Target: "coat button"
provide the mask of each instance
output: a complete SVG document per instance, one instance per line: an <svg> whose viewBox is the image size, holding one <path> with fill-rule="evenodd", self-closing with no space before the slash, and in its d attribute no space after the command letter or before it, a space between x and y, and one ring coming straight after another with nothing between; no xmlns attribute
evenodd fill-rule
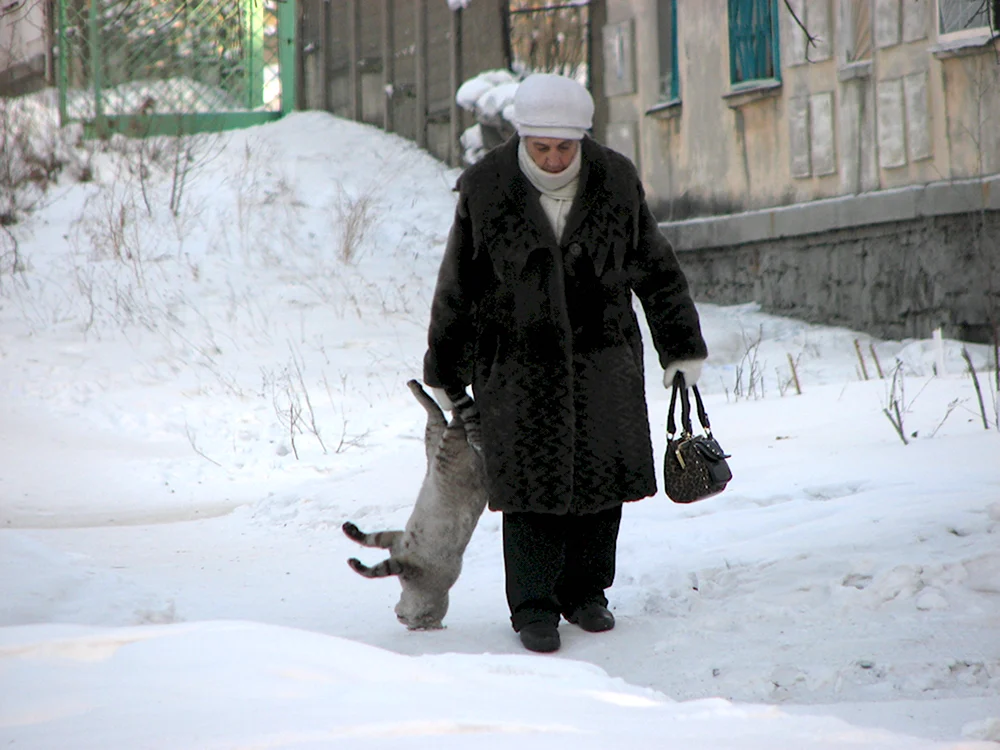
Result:
<svg viewBox="0 0 1000 750"><path fill-rule="evenodd" d="M573 258L579 258L582 254L582 248L580 244L575 242L570 245L568 249L569 255Z"/></svg>

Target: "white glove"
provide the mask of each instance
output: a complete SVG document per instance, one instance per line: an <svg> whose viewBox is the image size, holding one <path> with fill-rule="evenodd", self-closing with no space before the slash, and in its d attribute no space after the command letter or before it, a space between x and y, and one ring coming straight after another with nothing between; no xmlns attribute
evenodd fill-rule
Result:
<svg viewBox="0 0 1000 750"><path fill-rule="evenodd" d="M683 372L686 386L689 387L695 385L700 377L705 360L703 359L691 359L689 360L678 360L668 365L664 372L663 383L666 388L672 388L674 378L677 372Z"/></svg>
<svg viewBox="0 0 1000 750"><path fill-rule="evenodd" d="M441 388L431 387L430 389L433 397L437 402L443 411L453 411L455 407L453 402L448 396L445 390Z"/></svg>

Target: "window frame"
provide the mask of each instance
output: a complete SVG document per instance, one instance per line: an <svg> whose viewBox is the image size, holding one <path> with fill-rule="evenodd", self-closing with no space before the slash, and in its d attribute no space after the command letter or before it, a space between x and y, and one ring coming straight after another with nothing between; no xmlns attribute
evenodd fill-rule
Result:
<svg viewBox="0 0 1000 750"><path fill-rule="evenodd" d="M934 15L936 36L940 40L956 40L967 38L981 37L985 35L996 36L1000 31L1000 3L995 0L985 0L987 15L987 24L960 30L947 32L941 30L941 4L949 2L949 0L934 0Z"/></svg>
<svg viewBox="0 0 1000 750"><path fill-rule="evenodd" d="M762 85L781 81L780 32L780 20L778 4L778 0L728 0L727 6L728 40L730 60L730 85L732 90L760 87ZM743 10L752 12L754 3L766 3L769 7L770 15L769 44L773 74L769 76L758 76L737 81L736 78L738 62L733 32L734 26L733 20L735 8L739 12L740 6L743 6Z"/></svg>
<svg viewBox="0 0 1000 750"><path fill-rule="evenodd" d="M843 66L854 66L869 63L874 59L875 43L874 16L875 12L873 0L842 0L843 13L841 20L844 25L842 32L845 36L842 48L842 60L840 61ZM865 49L866 55L861 57L858 50L861 39L858 34L859 28L859 20L867 21L867 45ZM867 10L862 13L866 18L860 19L854 15L859 6L866 6Z"/></svg>

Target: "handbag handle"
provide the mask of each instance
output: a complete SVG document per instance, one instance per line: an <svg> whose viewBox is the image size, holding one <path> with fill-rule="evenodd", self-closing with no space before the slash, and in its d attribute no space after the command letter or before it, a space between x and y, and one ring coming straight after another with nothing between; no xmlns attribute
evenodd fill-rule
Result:
<svg viewBox="0 0 1000 750"><path fill-rule="evenodd" d="M670 437L676 433L676 427L674 416L678 392L681 394L681 426L684 431L683 434L689 436L693 433L690 412L690 402L683 372L678 371L674 377L667 422L667 433ZM694 394L699 422L707 435L711 437L711 429L710 424L699 389L694 385L690 387Z"/></svg>

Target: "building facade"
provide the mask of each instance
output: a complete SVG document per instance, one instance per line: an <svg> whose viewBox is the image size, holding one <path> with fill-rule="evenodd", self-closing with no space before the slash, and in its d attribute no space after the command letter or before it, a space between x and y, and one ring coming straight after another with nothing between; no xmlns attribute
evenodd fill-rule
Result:
<svg viewBox="0 0 1000 750"><path fill-rule="evenodd" d="M952 336L990 342L996 336L1000 286L1000 43L995 29L1000 6L996 0L609 0L603 34L609 144L635 160L664 231L675 241L701 299L728 303L756 301L768 310L898 337L923 336L939 326Z"/></svg>

